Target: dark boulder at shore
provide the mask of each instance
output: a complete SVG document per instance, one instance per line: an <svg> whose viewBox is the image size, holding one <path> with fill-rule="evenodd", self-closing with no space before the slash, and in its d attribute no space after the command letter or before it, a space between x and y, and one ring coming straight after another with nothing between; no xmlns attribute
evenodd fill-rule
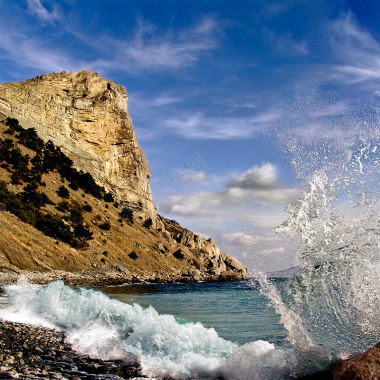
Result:
<svg viewBox="0 0 380 380"><path fill-rule="evenodd" d="M373 347L367 351L363 353L357 355L349 359L341 361L334 366L333 373L333 380L373 380L380 379L380 342Z"/></svg>

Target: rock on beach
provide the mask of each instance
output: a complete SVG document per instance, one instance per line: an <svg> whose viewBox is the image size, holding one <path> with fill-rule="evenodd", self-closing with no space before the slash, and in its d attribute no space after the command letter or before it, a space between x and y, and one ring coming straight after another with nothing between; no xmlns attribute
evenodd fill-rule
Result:
<svg viewBox="0 0 380 380"><path fill-rule="evenodd" d="M64 333L45 328L35 327L24 324L4 321L0 320L0 379L16 379L33 380L37 379L44 380L50 379L73 380L113 380L142 378L140 366L135 356L131 354L127 359L119 360L104 361L77 354L65 341Z"/></svg>

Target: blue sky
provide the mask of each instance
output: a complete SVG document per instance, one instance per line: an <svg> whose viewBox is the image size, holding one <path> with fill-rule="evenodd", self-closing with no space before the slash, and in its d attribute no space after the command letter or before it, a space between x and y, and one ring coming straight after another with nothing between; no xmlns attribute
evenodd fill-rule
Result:
<svg viewBox="0 0 380 380"><path fill-rule="evenodd" d="M194 1L60 0L3 0L0 4L0 82L24 80L44 73L90 69L125 86L129 94L128 106L139 141L151 165L153 196L159 212L206 236L212 236L224 251L232 253L251 268L269 270L282 269L296 264L290 243L272 233L273 228L286 218L285 206L298 198L302 184L314 170L341 157L363 131L377 129L380 89L380 1L258 1Z"/></svg>

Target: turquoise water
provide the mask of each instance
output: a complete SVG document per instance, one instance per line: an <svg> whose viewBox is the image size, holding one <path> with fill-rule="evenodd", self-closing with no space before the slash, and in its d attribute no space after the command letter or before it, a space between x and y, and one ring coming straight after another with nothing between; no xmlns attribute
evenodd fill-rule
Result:
<svg viewBox="0 0 380 380"><path fill-rule="evenodd" d="M110 287L101 289L112 298L128 304L137 303L143 307L153 306L161 314L167 314L174 315L179 323L194 322L200 322L206 327L213 327L221 337L241 345L247 343L258 340L263 340L282 346L287 345L286 331L280 321L280 317L268 303L268 299L259 292L257 285L252 282L239 282L235 283L206 283L184 284L150 284L128 285L117 287Z"/></svg>

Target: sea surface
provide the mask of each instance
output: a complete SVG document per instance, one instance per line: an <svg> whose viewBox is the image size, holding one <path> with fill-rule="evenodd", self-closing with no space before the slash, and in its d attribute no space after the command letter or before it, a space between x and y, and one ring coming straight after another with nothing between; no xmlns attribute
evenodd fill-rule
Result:
<svg viewBox="0 0 380 380"><path fill-rule="evenodd" d="M201 322L204 327L214 328L220 337L242 345L257 340L263 340L280 345L288 345L287 333L280 321L280 317L270 305L268 298L260 293L258 284L251 281L245 282L219 283L165 284L148 284L128 285L116 287L109 287L100 289L112 298L128 304L137 303L145 308L151 306L161 314L173 314L179 323Z"/></svg>

